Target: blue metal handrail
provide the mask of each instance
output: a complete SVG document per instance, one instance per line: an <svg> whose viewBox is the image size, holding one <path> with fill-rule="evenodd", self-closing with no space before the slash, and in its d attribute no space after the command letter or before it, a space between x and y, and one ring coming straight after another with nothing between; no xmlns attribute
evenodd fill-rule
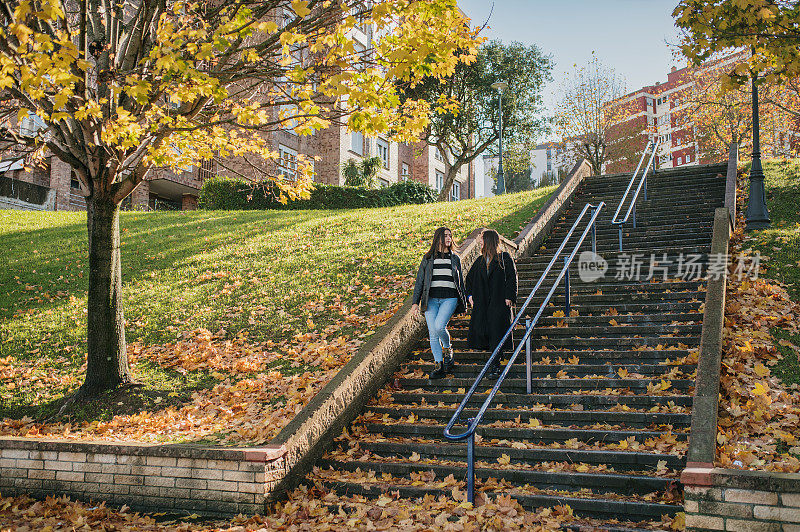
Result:
<svg viewBox="0 0 800 532"><path fill-rule="evenodd" d="M630 180L628 185L612 218L612 224L618 225L619 231L619 251L623 250L622 240L623 234L623 227L633 212L633 227L636 228L636 211L635 206L640 192L644 186L644 200L647 200L647 172L651 167L661 141L659 137L658 139L649 141ZM642 177L623 219L618 219L619 213L625 202L632 186L638 177ZM641 176L637 176L645 156L652 150L650 157Z"/></svg>
<svg viewBox="0 0 800 532"><path fill-rule="evenodd" d="M561 243L531 292L519 310L511 325L491 355L444 430L444 436L450 441L461 441L467 439L467 455L468 467L467 488L468 502L474 502L474 434L486 411L513 365L524 344L528 347L527 370L528 392L530 394L530 334L550 301L562 278L565 280L566 298L565 302L566 314L569 315L569 267L589 231L592 230L592 249L596 252L596 221L605 203L601 202L597 205L586 204ZM533 319L526 321L526 332L509 359L504 370L500 376L475 417L465 420L468 425L464 432L456 434L452 433L453 426L460 421L460 415L475 392L515 327L519 322L533 297L542 284L565 247L575 229L589 210L593 212L586 227L568 257L564 257L564 265Z"/></svg>

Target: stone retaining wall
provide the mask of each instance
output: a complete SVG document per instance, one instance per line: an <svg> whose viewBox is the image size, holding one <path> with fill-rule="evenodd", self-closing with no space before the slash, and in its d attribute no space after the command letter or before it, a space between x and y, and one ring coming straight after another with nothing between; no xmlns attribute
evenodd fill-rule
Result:
<svg viewBox="0 0 800 532"><path fill-rule="evenodd" d="M3 495L26 494L37 497L64 493L81 500L99 500L149 511L185 511L233 515L263 513L266 494L285 473L283 449L270 447L246 449L206 448L183 445L152 445L14 438L2 437L0 441L0 491Z"/></svg>
<svg viewBox="0 0 800 532"><path fill-rule="evenodd" d="M686 524L689 531L800 532L800 474L786 474L766 472L700 468L691 468L684 471Z"/></svg>

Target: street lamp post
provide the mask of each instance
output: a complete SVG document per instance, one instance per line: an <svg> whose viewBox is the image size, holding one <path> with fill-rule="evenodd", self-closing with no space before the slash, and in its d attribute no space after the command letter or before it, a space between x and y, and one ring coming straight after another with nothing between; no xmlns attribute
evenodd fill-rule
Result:
<svg viewBox="0 0 800 532"><path fill-rule="evenodd" d="M497 195L505 194L505 188L502 162L503 156L503 136L502 113L502 93L509 85L505 82L495 82L490 86L494 89L498 90L499 96L499 156L497 178Z"/></svg>
<svg viewBox="0 0 800 532"><path fill-rule="evenodd" d="M753 125L753 148L751 168L749 178L749 195L746 213L746 231L769 228L770 220L765 198L764 174L762 169L760 149L759 118L757 79L757 73L752 73L752 103Z"/></svg>

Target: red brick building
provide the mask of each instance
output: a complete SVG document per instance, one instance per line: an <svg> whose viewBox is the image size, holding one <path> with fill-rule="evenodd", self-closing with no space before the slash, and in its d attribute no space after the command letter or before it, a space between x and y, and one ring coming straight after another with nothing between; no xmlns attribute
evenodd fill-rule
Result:
<svg viewBox="0 0 800 532"><path fill-rule="evenodd" d="M614 126L610 151L615 155L606 164L605 171L611 173L633 171L649 139L660 139L657 163L657 168L670 168L712 162L701 160L701 151L698 147L693 123L688 115L690 104L686 103L686 94L692 90L695 78L705 70L725 68L727 64L734 64L747 55L747 51L735 53L696 67L672 68L665 83L658 82L632 92L614 103L628 107L630 112L623 121Z"/></svg>

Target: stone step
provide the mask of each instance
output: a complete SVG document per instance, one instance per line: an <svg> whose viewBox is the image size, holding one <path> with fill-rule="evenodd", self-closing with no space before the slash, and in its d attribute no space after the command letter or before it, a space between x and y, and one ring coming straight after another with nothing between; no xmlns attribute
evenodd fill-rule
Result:
<svg viewBox="0 0 800 532"><path fill-rule="evenodd" d="M571 301L571 310L578 312L580 316L592 316L605 315L614 316L608 313L610 309L615 309L619 314L638 313L645 315L652 315L662 312L690 312L697 311L702 305L703 298L697 300L649 301L645 300L641 301L617 303L610 305L603 303L586 303L579 301ZM539 305L531 305L524 311L523 316L533 316L539 310ZM555 303L546 307L548 315L557 310L563 310L563 298L556 307ZM521 307L522 301L518 301L517 308Z"/></svg>
<svg viewBox="0 0 800 532"><path fill-rule="evenodd" d="M693 372L696 366L687 364L672 366L653 364L601 364L579 363L577 364L531 364L531 373L533 378L542 378L556 375L562 370L570 377L580 378L593 375L603 375L607 377L616 377L620 371L656 378L664 378L673 368L677 368L686 375ZM461 362L457 361L451 373L454 377L475 379L486 363L470 363L466 361ZM404 367L407 372L417 369L427 373L434 369L434 364L431 357L426 362L421 364L413 361L405 362ZM525 379L525 373L524 356L521 361L519 356L507 378L514 378Z"/></svg>
<svg viewBox="0 0 800 532"><path fill-rule="evenodd" d="M702 323L702 313L665 313L649 314L581 315L573 317L554 317L551 313L556 311L556 307L551 307L551 312L539 318L537 327L551 327L563 322L569 325L585 326L598 325L607 325L610 319L615 319L619 324L652 325L658 325L675 323L686 324ZM465 328L469 326L469 316L462 315L453 317L450 322L450 327ZM517 329L524 330L524 325L519 323ZM557 309L562 312L562 309Z"/></svg>
<svg viewBox="0 0 800 532"><path fill-rule="evenodd" d="M586 517L614 519L626 518L640 520L649 518L658 519L663 515L673 515L683 510L683 506L671 504L660 504L649 502L635 502L615 499L591 498L582 498L578 496L537 494L518 493L512 490L509 494L524 507L530 510L567 505L571 507L575 515ZM378 486L369 486L358 483L351 483L339 481L326 481L325 484L338 494L350 496L359 495L376 499L383 494L396 491L404 499L417 499L426 495L452 497L452 489L421 488L410 486L385 484ZM495 495L493 491L485 491L490 495ZM497 495L506 493L500 491Z"/></svg>
<svg viewBox="0 0 800 532"><path fill-rule="evenodd" d="M659 462L666 462L666 466L675 470L685 467L685 458L666 453L626 451L606 449L601 450L548 448L532 448L520 449L507 446L499 446L483 443L475 446L475 460L495 461L505 453L515 462L531 463L546 462L558 462L612 465L615 469L627 471L655 471ZM422 443L417 441L404 439L403 441L359 442L359 448L381 456L406 456L412 452L418 453L422 459L443 460L464 460L464 443ZM339 448L346 451L349 442L342 442Z"/></svg>
<svg viewBox="0 0 800 532"><path fill-rule="evenodd" d="M537 349L532 351L532 364L537 364L546 358L554 361L561 359L567 363L570 358L576 357L583 363L602 365L623 365L662 364L667 367L666 360L674 361L689 356L690 352L686 349L677 349L672 348L659 350L652 349L638 350L566 350L552 351ZM467 364L485 364L490 354L486 351L462 350L455 350L455 357L457 362ZM419 344L426 348L419 351L419 356L430 358L430 349L424 344ZM524 365L525 354L523 351L514 363ZM503 355L508 358L510 353Z"/></svg>
<svg viewBox="0 0 800 532"><path fill-rule="evenodd" d="M652 235L637 235L634 230L633 234L627 238L623 235L623 251L627 253L629 249L653 249L667 246L676 247L707 247L706 252L710 250L711 238L710 233L698 236L677 236L666 234L662 236ZM611 235L607 238L599 238L595 244L596 251L602 256L609 252L615 253L619 251L619 242L618 235ZM552 257L563 241L563 238L546 242L543 249L539 249L537 256ZM579 249L581 251L587 251L592 249L590 234L584 241ZM574 236L569 241L566 250L571 252L578 238ZM649 251L646 257L648 261L645 266L649 265L650 254L656 254L656 259L663 258L663 254L658 254L654 251ZM667 261L678 261L678 256L666 256Z"/></svg>
<svg viewBox="0 0 800 532"><path fill-rule="evenodd" d="M495 397L496 402L510 408L523 407L532 407L539 405L555 408L569 408L576 403L583 406L585 410L604 410L619 405L624 405L633 409L637 409L655 406L664 406L673 403L678 406L691 408L692 402L692 397L687 395L662 395L658 396L630 395L587 395L565 394L506 394L501 389ZM438 393L431 391L414 391L392 390L391 395L393 402L400 404L419 403L424 400L427 404L436 404L444 402L463 399L463 395L448 393ZM485 395L474 395L467 404L475 406L482 404L485 400Z"/></svg>
<svg viewBox="0 0 800 532"><path fill-rule="evenodd" d="M536 394L551 394L576 393L595 390L626 390L639 395L648 395L648 385L660 385L661 379L632 379L612 378L582 379L536 378L531 381L532 392ZM467 378L448 377L432 381L425 377L400 378L396 380L400 388L410 389L423 388L427 390L438 391L449 390L457 395L459 389L469 389L474 382L475 377ZM506 393L526 393L526 383L525 379L506 378L500 387ZM694 388L694 379L675 379L670 381L670 385L668 389L675 393L689 394ZM486 392L496 383L493 379L485 378L477 388L476 393Z"/></svg>
<svg viewBox="0 0 800 532"><path fill-rule="evenodd" d="M689 245L682 247L658 248L659 250L656 256L656 248L626 247L623 239L623 251L607 251L602 257L608 262L611 270L617 264L630 264L634 255L639 254L636 260L641 261L641 276L645 277L649 269L649 262L651 255L655 255L655 261L663 257L663 253L667 253L667 259L672 260L672 264L667 264L666 272L677 274L678 268L678 257L683 254L687 263L690 258L686 255L693 254L699 255L694 261L704 266L708 264L708 255L710 250L708 246ZM552 259L553 253L535 256L526 261L518 263L518 270L541 272ZM554 269L559 266L563 267L563 259L559 265L558 260L553 265ZM659 269L656 274L661 274L663 270ZM574 267L577 271L577 263ZM625 262L620 263L620 259Z"/></svg>
<svg viewBox="0 0 800 532"><path fill-rule="evenodd" d="M662 430L632 429L612 430L607 429L567 428L490 427L479 424L475 433L485 441L493 439L515 441L524 441L536 444L564 443L571 440L585 444L611 444L618 445L621 441L630 439L641 444L650 439L658 440L667 435L679 442L688 441L688 431L674 431L667 427ZM444 436L445 424L416 424L400 423L396 424L364 423L359 425L370 434L380 434L386 436L419 437L437 441L447 441Z"/></svg>
<svg viewBox="0 0 800 532"><path fill-rule="evenodd" d="M664 491L672 484L676 483L675 479L644 475L604 473L552 472L521 469L504 469L489 467L476 467L476 478L489 478L502 479L517 485L527 484L542 489L571 491L585 488L602 493L611 488L617 493L645 495L653 492ZM465 462L458 462L454 465L420 464L408 461L386 462L353 460L345 461L322 459L319 464L321 468L331 467L335 470L354 471L358 468L362 471L374 471L379 474L386 473L397 476L405 475L412 471L417 472L435 471L437 478L443 479L450 475L464 474Z"/></svg>
<svg viewBox="0 0 800 532"><path fill-rule="evenodd" d="M678 224L672 229L665 229L663 224L648 224L646 220L637 218L636 228L630 223L623 226L623 237L637 237L692 234L703 235L711 234L713 222L695 222ZM597 224L596 229L598 241L618 239L619 227L608 224ZM544 242L561 242L568 232L574 222L561 222L552 233L550 233ZM576 240L586 226L583 222L574 230L572 239ZM591 234L589 233L586 238L591 242Z"/></svg>
<svg viewBox="0 0 800 532"><path fill-rule="evenodd" d="M652 338L660 338L667 334L674 334L684 336L696 335L699 339L702 323L682 325L655 325L649 326L645 325L615 326L608 324L604 326L575 326L571 325L544 327L537 325L530 336L534 340L549 339L579 336L585 338L604 338L608 339L627 338L640 335ZM448 329L452 339L466 339L468 335L468 328L450 327ZM521 338L524 333L524 327L517 327L514 338Z"/></svg>
<svg viewBox="0 0 800 532"><path fill-rule="evenodd" d="M488 410L483 418L485 426L497 421L514 421L519 418L519 426L525 426L532 420L537 420L546 426L554 425L566 427L605 424L615 425L625 428L647 428L653 425L671 425L676 428L689 427L692 416L682 413L615 412L593 410L587 411L528 411L517 409L505 410L496 405L492 410ZM455 408L408 407L404 408L372 406L368 408L364 415L366 419L370 419L370 414L383 415L395 420L402 417L406 417L413 413L416 417L448 423L455 412ZM467 419L476 416L477 410L467 409L461 414L461 419Z"/></svg>

